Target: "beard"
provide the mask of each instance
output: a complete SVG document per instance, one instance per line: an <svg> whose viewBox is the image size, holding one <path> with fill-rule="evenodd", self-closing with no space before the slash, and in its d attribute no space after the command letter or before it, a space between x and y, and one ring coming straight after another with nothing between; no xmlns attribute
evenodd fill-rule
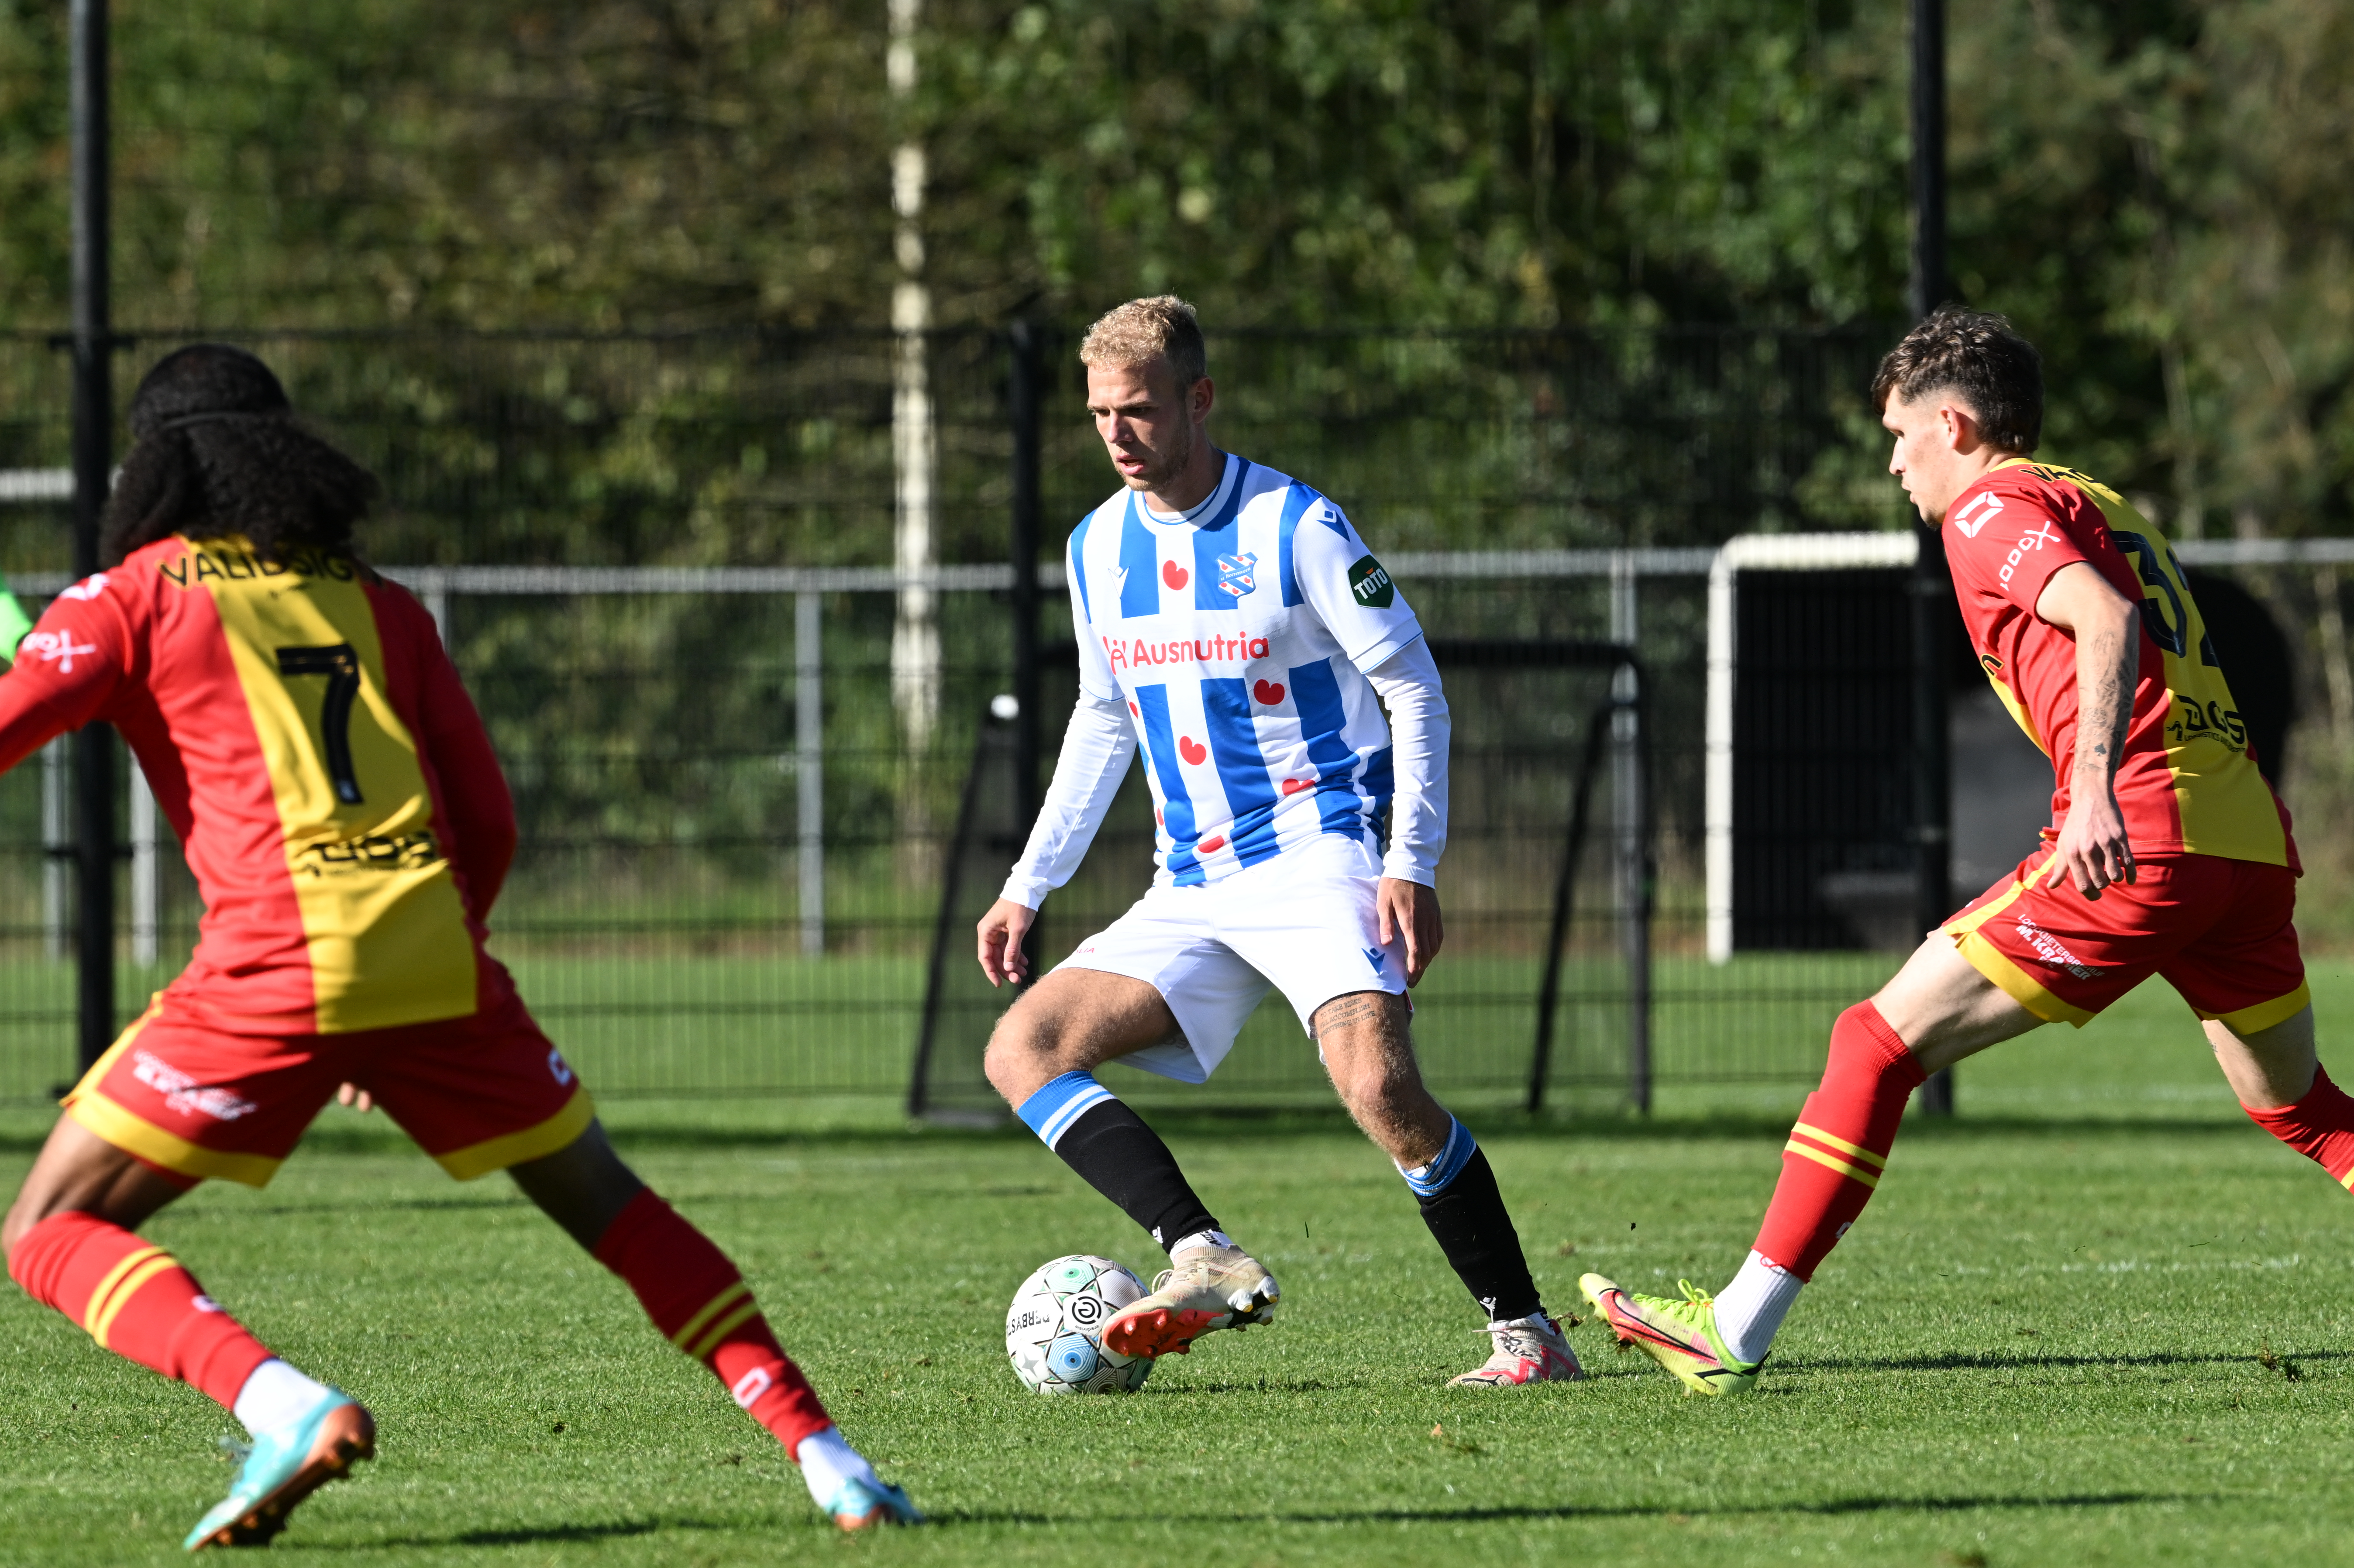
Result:
<svg viewBox="0 0 2354 1568"><path fill-rule="evenodd" d="M1147 454L1147 466L1144 472L1127 482L1131 489L1145 492L1155 492L1182 473L1189 462L1193 447L1194 426L1188 420L1181 423L1169 447L1162 450Z"/></svg>

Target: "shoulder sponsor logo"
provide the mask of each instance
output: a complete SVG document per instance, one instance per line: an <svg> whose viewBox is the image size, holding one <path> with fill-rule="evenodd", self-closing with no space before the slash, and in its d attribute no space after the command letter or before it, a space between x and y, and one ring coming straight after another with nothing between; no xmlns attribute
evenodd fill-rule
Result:
<svg viewBox="0 0 2354 1568"><path fill-rule="evenodd" d="M1983 493L1955 514L1952 520L1954 527L1966 538L1975 539L1988 521L2004 509L2004 503L1999 496L1989 492Z"/></svg>
<svg viewBox="0 0 2354 1568"><path fill-rule="evenodd" d="M1385 570L1373 556L1367 554L1350 567L1348 579L1352 592L1361 606L1373 609L1387 609L1393 605L1394 599L1394 585Z"/></svg>
<svg viewBox="0 0 2354 1568"><path fill-rule="evenodd" d="M71 585L61 590L60 598L85 602L93 601L105 592L109 584L108 574L101 572L81 582Z"/></svg>
<svg viewBox="0 0 2354 1568"><path fill-rule="evenodd" d="M1256 585L1254 571L1257 557L1254 553L1221 555L1215 559L1220 574L1218 587L1224 592L1237 599L1255 590Z"/></svg>
<svg viewBox="0 0 2354 1568"><path fill-rule="evenodd" d="M76 656L93 654L98 651L95 644L78 642L69 628L53 631L34 631L26 636L20 647L20 655L30 653L45 662L54 663L62 673L72 673Z"/></svg>
<svg viewBox="0 0 2354 1568"><path fill-rule="evenodd" d="M2027 554L2042 549L2047 544L2057 542L2062 538L2048 520L2036 528L2022 535L2009 554L1999 574L2000 581L2006 586L2010 583L2017 568Z"/></svg>
<svg viewBox="0 0 2354 1568"><path fill-rule="evenodd" d="M133 1076L164 1096L168 1107L183 1115L200 1115L224 1121L234 1120L254 1112L258 1106L224 1088L206 1086L143 1048L133 1052Z"/></svg>

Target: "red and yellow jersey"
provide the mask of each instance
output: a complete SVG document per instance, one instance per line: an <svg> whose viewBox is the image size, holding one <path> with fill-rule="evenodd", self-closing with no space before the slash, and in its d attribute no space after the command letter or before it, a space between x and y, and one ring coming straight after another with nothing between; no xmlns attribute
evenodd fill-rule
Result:
<svg viewBox="0 0 2354 1568"><path fill-rule="evenodd" d="M2056 774L2052 835L2067 817L2079 710L2074 637L2035 615L2037 599L2054 572L2079 560L2092 566L2141 611L2140 662L2132 714L2114 786L2130 842L2137 854L2194 853L2296 867L2287 814L2257 767L2247 733L2181 568L2165 540L2119 494L2082 473L2050 464L2012 458L1962 492L1948 511L1942 535L1966 629L1997 694L2031 739L2053 760Z"/></svg>
<svg viewBox="0 0 2354 1568"><path fill-rule="evenodd" d="M190 542L176 536L140 549L118 567L69 588L43 614L0 687L0 768L13 766L58 733L103 719L122 732L184 846L206 907L193 959L168 992L190 1015L236 1032L336 1033L466 1017L512 994L505 970L482 953L483 922L512 858L516 837L512 801L482 725L425 609L411 595L341 558L300 550L282 562L260 562L241 538Z"/></svg>

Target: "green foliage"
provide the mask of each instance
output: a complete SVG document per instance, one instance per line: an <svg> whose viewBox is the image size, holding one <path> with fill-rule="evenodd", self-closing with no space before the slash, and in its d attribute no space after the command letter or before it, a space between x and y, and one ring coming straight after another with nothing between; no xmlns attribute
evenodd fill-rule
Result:
<svg viewBox="0 0 2354 1568"><path fill-rule="evenodd" d="M133 1L116 11L119 315L127 322L351 327L883 323L894 281L889 160L903 140L927 148L926 268L940 321L993 323L1018 310L1071 321L1139 290L1181 289L1221 327L1886 323L1901 315L1907 227L1903 8L1817 0L930 0L922 16L912 97L885 88L884 8L838 0L502 0L302 6L281 0ZM2053 375L2052 450L2162 501L2178 529L2342 530L2354 464L2354 293L2344 285L2354 235L2337 177L2353 149L2354 22L2318 0L2003 0L1951 16L1954 272L1965 299L2009 312L2044 345ZM0 313L26 326L58 323L65 302L63 31L54 7L13 5L0 20Z"/></svg>

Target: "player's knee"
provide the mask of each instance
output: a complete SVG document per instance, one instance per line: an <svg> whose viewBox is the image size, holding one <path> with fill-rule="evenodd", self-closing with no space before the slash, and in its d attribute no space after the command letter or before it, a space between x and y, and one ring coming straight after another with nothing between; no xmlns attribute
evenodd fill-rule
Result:
<svg viewBox="0 0 2354 1568"><path fill-rule="evenodd" d="M1017 1104L1055 1072L1049 1070L1059 1054L1063 1032L1055 1014L1028 1005L1027 996L1000 1019L985 1049L983 1068L990 1084L1010 1103Z"/></svg>

